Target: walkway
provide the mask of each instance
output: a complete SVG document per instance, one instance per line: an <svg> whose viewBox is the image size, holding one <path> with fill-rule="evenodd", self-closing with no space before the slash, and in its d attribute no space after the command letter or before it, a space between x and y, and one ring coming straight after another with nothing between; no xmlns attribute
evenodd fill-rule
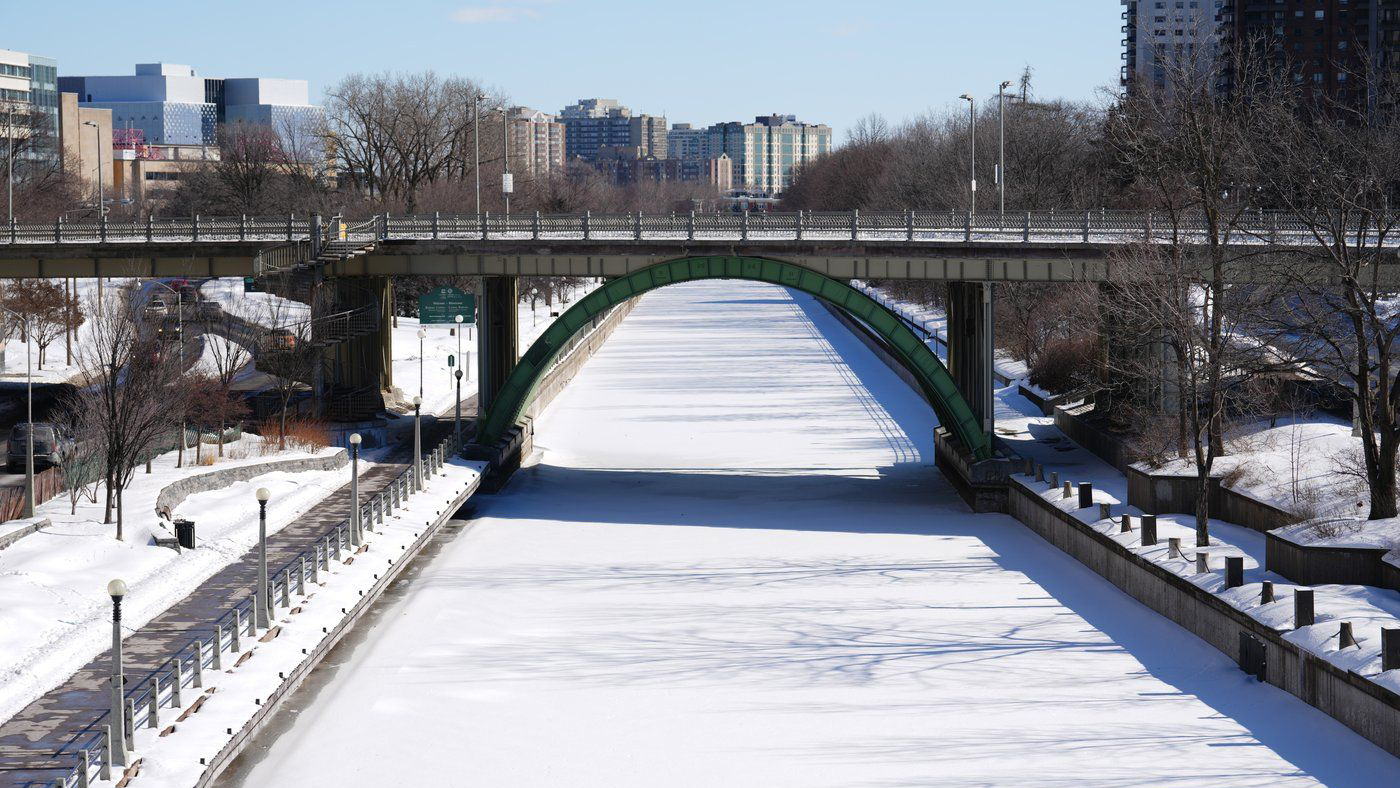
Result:
<svg viewBox="0 0 1400 788"><path fill-rule="evenodd" d="M104 652L62 684L0 725L0 788L29 785L48 785L57 773L47 769L72 767L72 757L55 760L53 756L70 738L110 708L110 659ZM140 678L162 664L202 629L248 596L256 584L257 552L255 547L206 581L201 587L124 639L124 655L128 678ZM342 488L268 538L268 566L277 568L307 548L330 527L348 517L350 509L349 481ZM412 453L411 431L409 440L361 476L361 494L365 499L378 493L406 468ZM423 444L430 447L454 427L449 413L443 418L425 417ZM463 404L463 419L475 416L475 394Z"/></svg>

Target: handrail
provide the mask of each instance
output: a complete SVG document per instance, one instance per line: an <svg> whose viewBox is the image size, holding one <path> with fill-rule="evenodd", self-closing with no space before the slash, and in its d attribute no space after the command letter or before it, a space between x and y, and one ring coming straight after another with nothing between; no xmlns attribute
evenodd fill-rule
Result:
<svg viewBox="0 0 1400 788"><path fill-rule="evenodd" d="M1179 214L1174 225L1162 212L1099 209L1026 211L1002 214L959 211L743 212L594 214L590 212L566 214L377 215L349 222L336 216L330 224L343 230L347 241L470 240L501 242L567 241L613 243L620 241L714 242L781 242L1024 243L1088 244L1181 241L1198 244L1207 240L1208 225L1201 213ZM306 260L307 251L283 251L310 237L310 223L284 217L196 217L115 224L103 219L46 223L13 222L0 226L0 245L51 244L100 244L282 241L285 245L260 252L265 271L276 271ZM1230 243L1308 245L1333 241L1326 233L1317 238L1313 226L1291 211L1248 210L1224 225L1222 241ZM1384 211L1361 218L1341 231L1375 244L1378 222L1384 245L1400 245L1400 237L1390 238L1400 212Z"/></svg>
<svg viewBox="0 0 1400 788"><path fill-rule="evenodd" d="M208 636L193 637L162 664L133 683L124 694L129 715L127 736L134 740L136 727L155 727L161 708L180 708L185 688L199 689L204 670L222 670L223 655L239 653L243 637L256 637L256 624L252 615L255 596L251 594L212 622ZM268 604L277 606L279 580L284 608L290 606L293 584L302 596L306 583L315 581L323 567L327 569L333 553L338 561L342 551L350 550L349 526L352 518L347 517L322 533L309 548L303 550L269 574ZM361 522L370 531L416 492L417 475L434 473L461 450L454 432L450 432L397 475L378 493L369 497L360 507ZM73 758L77 763L46 785L85 785L96 779L110 779L111 768L107 724L110 711L104 711L78 731L53 754L57 758Z"/></svg>

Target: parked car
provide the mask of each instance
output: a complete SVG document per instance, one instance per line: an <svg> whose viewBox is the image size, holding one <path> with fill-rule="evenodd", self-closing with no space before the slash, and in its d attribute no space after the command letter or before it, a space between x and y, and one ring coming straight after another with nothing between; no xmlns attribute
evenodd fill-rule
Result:
<svg viewBox="0 0 1400 788"><path fill-rule="evenodd" d="M53 424L44 422L35 422L33 427L34 462L36 470L56 466L60 464L73 447L73 438L65 434L61 428ZM12 429L7 448L7 469L11 472L23 472L27 464L27 453L29 426L28 422L20 422Z"/></svg>
<svg viewBox="0 0 1400 788"><path fill-rule="evenodd" d="M196 309L196 315L202 319L217 319L222 316L222 309L219 303L215 301L205 300L197 302Z"/></svg>

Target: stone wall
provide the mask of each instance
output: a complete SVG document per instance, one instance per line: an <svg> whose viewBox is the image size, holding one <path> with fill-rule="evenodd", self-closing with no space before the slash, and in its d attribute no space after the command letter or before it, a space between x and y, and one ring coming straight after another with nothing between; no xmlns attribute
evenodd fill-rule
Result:
<svg viewBox="0 0 1400 788"><path fill-rule="evenodd" d="M1008 495L1010 513L1042 537L1111 582L1116 587L1238 661L1242 634L1261 640L1266 652L1265 680L1307 702L1394 755L1400 756L1400 695L1357 674L1336 667L1286 640L1283 633L1261 624L1195 584L1148 561L1047 502L1019 479L1012 479Z"/></svg>
<svg viewBox="0 0 1400 788"><path fill-rule="evenodd" d="M244 481L269 473L278 471L291 473L309 471L332 470L343 467L348 463L348 455L343 448L330 455L236 466L181 479L163 488L157 496L155 511L158 516L168 516L189 496L202 492L224 488L235 482Z"/></svg>

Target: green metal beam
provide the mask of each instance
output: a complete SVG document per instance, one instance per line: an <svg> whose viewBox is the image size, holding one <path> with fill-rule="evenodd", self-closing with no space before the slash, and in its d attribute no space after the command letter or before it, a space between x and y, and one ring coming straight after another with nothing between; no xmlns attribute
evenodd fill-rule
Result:
<svg viewBox="0 0 1400 788"><path fill-rule="evenodd" d="M522 357L501 388L479 431L478 441L490 445L519 420L534 397L537 386L571 338L607 309L654 289L679 282L707 279L740 279L777 284L809 293L865 322L886 341L897 359L914 375L941 422L978 460L990 457L990 441L939 358L898 317L877 302L844 283L794 264L768 258L711 256L686 258L657 264L611 280L584 297L551 324Z"/></svg>

